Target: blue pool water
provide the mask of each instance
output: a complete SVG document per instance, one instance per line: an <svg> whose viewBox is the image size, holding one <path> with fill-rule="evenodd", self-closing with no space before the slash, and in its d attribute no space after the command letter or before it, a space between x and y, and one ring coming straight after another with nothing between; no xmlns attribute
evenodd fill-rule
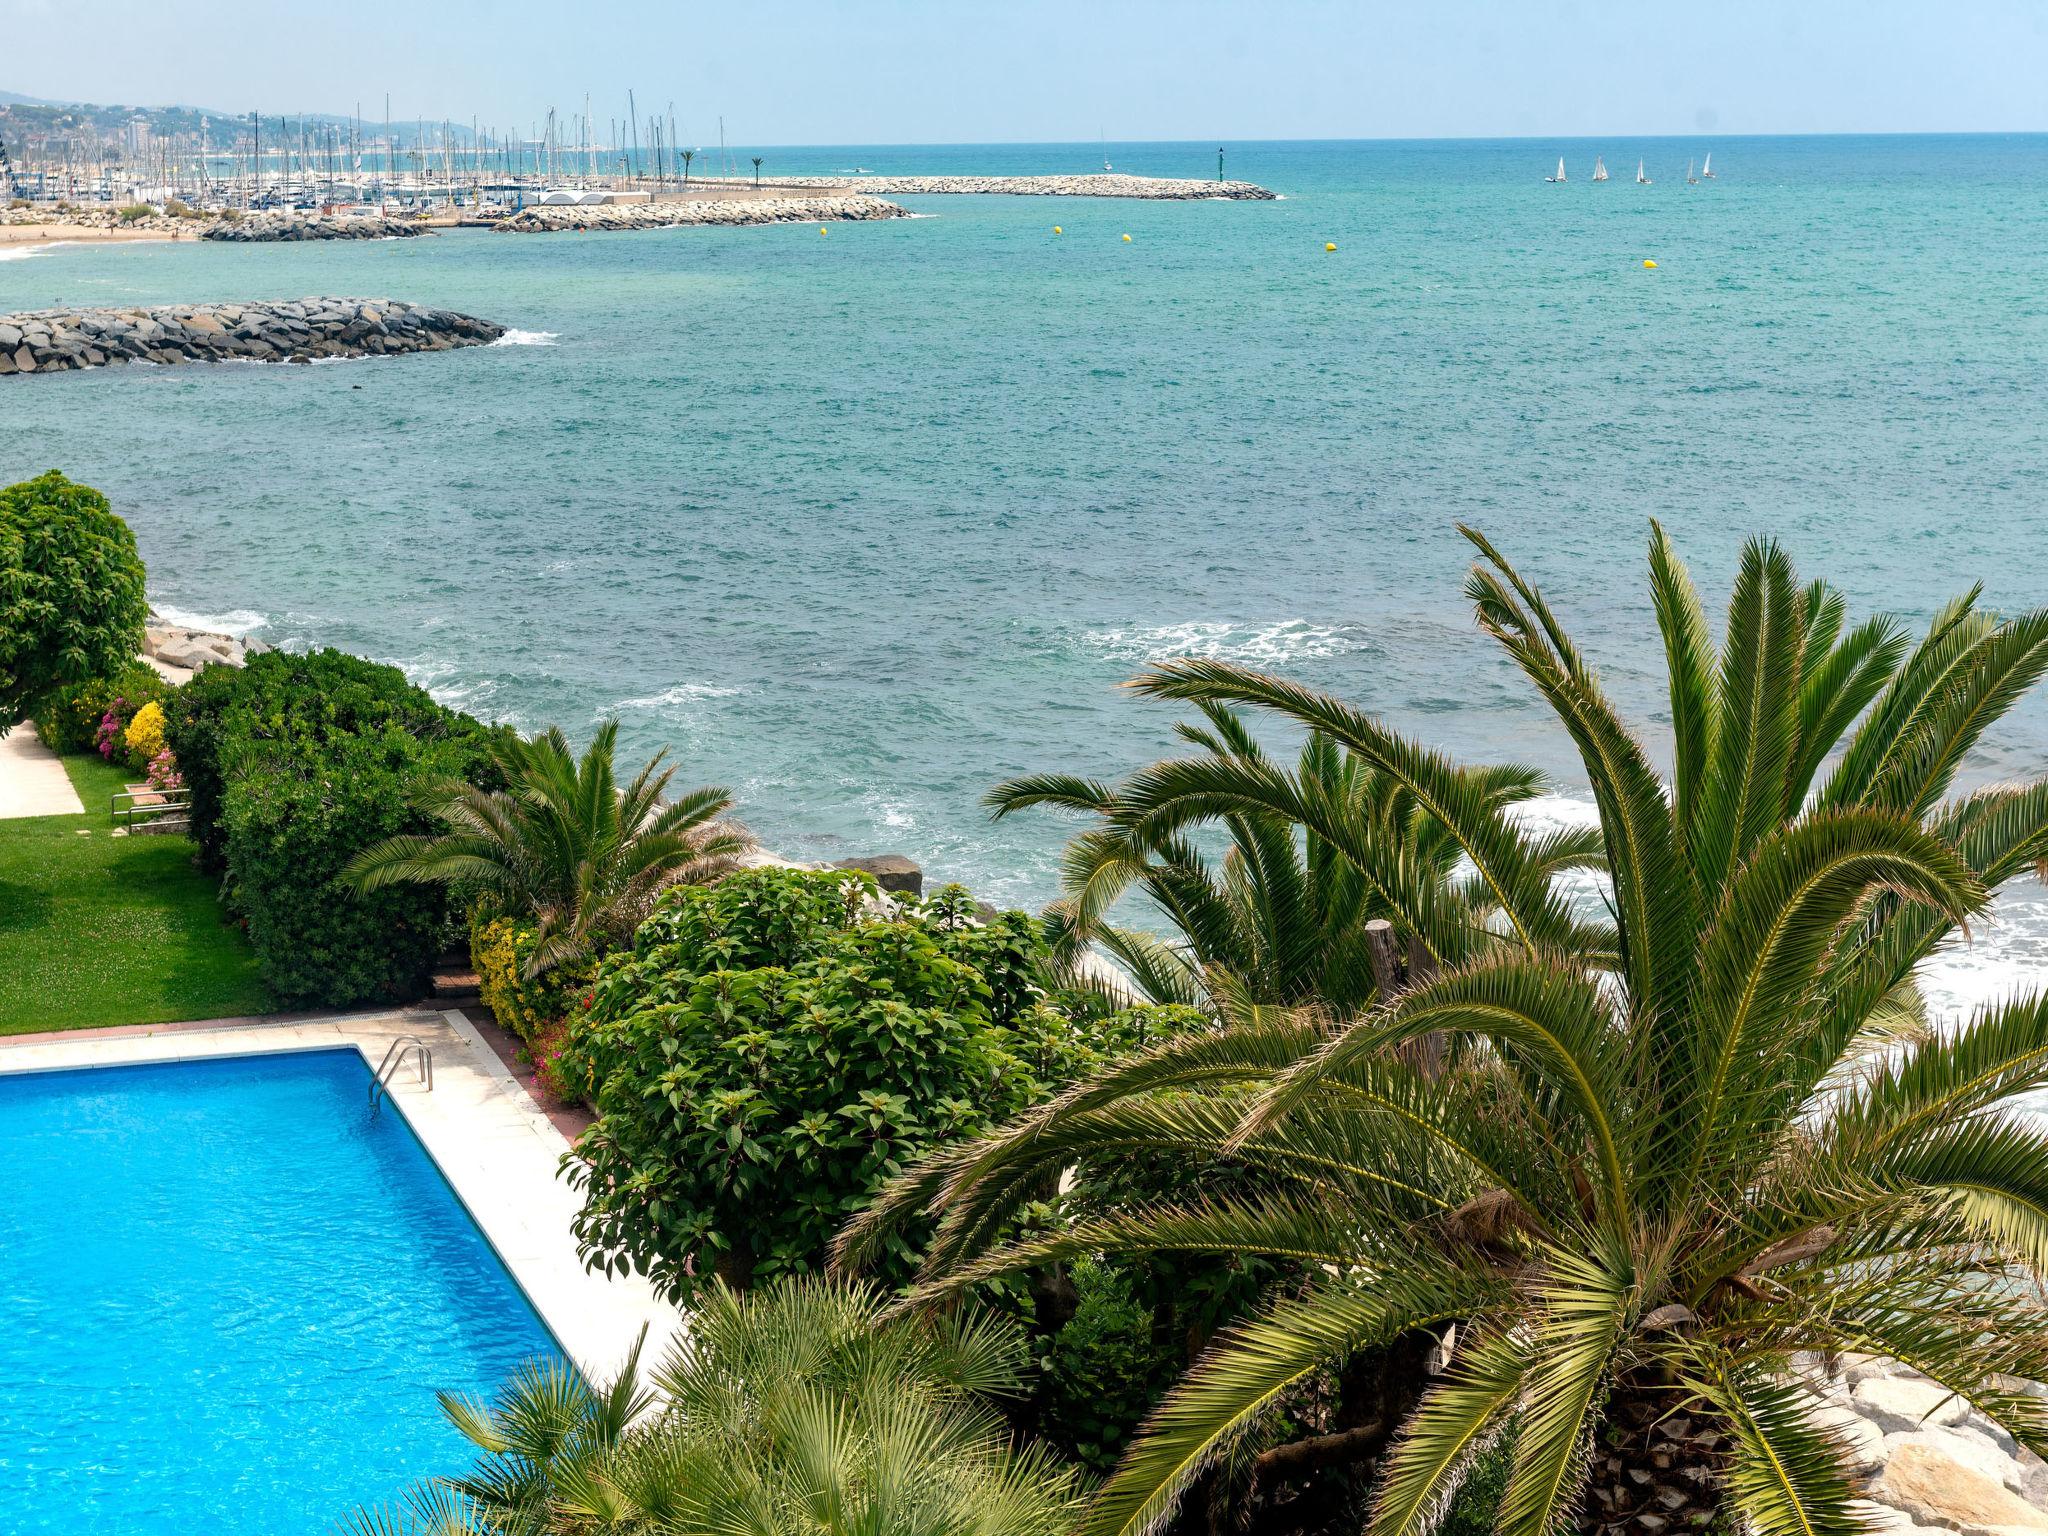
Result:
<svg viewBox="0 0 2048 1536"><path fill-rule="evenodd" d="M0 1076L0 1160L10 1192L0 1207L0 1532L137 1536L204 1531L210 1536L266 1536L322 1532L359 1503L384 1501L416 1477L466 1468L466 1444L438 1415L435 1389L489 1391L522 1360L555 1349L546 1331L398 1112L366 1108L367 1068L354 1051L326 1051L158 1065Z"/></svg>

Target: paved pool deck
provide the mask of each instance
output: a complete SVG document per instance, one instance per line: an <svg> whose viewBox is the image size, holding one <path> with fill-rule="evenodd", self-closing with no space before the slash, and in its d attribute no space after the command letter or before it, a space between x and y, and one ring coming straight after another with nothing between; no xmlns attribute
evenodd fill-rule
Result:
<svg viewBox="0 0 2048 1536"><path fill-rule="evenodd" d="M23 722L14 726L0 741L0 820L84 813L84 807L59 758L39 740L31 723Z"/></svg>
<svg viewBox="0 0 2048 1536"><path fill-rule="evenodd" d="M391 1079L391 1098L562 1347L588 1378L601 1381L614 1372L645 1325L647 1363L658 1362L683 1322L643 1279L606 1277L583 1269L570 1225L581 1200L556 1171L568 1141L461 1013L414 1009L270 1020L237 1020L13 1037L0 1041L0 1073L354 1047L374 1072L395 1040L414 1035L430 1049L434 1063L431 1092L410 1062Z"/></svg>

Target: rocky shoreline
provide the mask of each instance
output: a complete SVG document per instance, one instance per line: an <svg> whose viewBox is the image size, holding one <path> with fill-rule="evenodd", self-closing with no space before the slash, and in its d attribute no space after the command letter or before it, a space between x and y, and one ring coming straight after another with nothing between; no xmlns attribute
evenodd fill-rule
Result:
<svg viewBox="0 0 2048 1536"><path fill-rule="evenodd" d="M857 179L786 177L788 184L841 187L866 193L889 195L991 195L1092 197L1146 200L1214 200L1247 201L1276 200L1276 193L1254 183L1237 181L1181 180L1109 173L1064 176L979 177L975 176L863 176Z"/></svg>
<svg viewBox="0 0 2048 1536"><path fill-rule="evenodd" d="M0 316L0 375L47 373L135 362L169 365L208 361L295 362L437 351L492 342L505 334L504 326L459 313L384 299L310 298L291 302L36 311Z"/></svg>
<svg viewBox="0 0 2048 1536"><path fill-rule="evenodd" d="M369 216L324 217L315 215L284 215L213 221L202 231L201 238L211 241L262 243L308 241L411 238L430 232L418 222L385 217Z"/></svg>
<svg viewBox="0 0 2048 1536"><path fill-rule="evenodd" d="M494 227L497 232L544 233L567 231L606 231L687 226L737 226L879 220L911 217L909 211L879 198L864 196L822 196L793 198L768 198L744 202L697 200L585 206L534 206L501 220Z"/></svg>

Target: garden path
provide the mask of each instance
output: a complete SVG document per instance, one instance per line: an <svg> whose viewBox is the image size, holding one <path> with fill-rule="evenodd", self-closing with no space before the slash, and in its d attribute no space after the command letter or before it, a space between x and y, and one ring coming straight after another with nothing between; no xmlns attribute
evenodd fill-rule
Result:
<svg viewBox="0 0 2048 1536"><path fill-rule="evenodd" d="M85 809L59 758L40 741L31 726L24 722L0 738L0 820L83 813Z"/></svg>

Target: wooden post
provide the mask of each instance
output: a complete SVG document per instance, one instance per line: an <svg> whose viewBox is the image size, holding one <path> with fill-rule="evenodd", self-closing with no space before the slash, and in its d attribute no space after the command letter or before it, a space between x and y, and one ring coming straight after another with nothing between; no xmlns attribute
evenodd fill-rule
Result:
<svg viewBox="0 0 2048 1536"><path fill-rule="evenodd" d="M1374 919L1365 924L1364 933L1371 965L1382 1005L1392 1001L1402 988L1403 974L1392 923L1385 919Z"/></svg>

